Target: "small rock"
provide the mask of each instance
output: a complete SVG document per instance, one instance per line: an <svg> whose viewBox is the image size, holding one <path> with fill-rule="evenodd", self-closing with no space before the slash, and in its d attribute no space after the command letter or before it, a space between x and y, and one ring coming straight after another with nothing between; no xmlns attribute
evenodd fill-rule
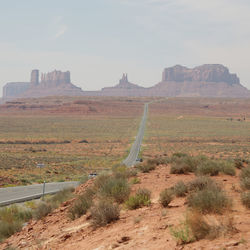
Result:
<svg viewBox="0 0 250 250"><path fill-rule="evenodd" d="M116 242L121 243L122 243L126 242L130 240L130 237L126 236L124 236L119 240Z"/></svg>
<svg viewBox="0 0 250 250"><path fill-rule="evenodd" d="M115 243L111 245L111 249L115 249L115 248L119 247L119 244Z"/></svg>

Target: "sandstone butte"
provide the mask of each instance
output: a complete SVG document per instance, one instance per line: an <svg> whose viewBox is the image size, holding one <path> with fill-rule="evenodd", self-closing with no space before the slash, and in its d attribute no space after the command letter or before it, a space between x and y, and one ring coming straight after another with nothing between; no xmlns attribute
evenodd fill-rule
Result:
<svg viewBox="0 0 250 250"><path fill-rule="evenodd" d="M129 82L127 74L123 74L122 78L117 85L110 87L106 87L98 91L83 91L71 83L69 70L68 72L55 71L41 75L41 81L39 81L39 70L33 70L31 74L31 78L30 82L15 82L7 83L3 89L3 99L10 99L28 97L61 96L132 96L137 97L148 96L171 97L225 97L250 98L250 91L241 84L237 75L229 72L228 68L219 64L206 64L192 69L178 65L169 68L165 68L162 75L162 80L157 84L149 88L145 88L133 83Z"/></svg>

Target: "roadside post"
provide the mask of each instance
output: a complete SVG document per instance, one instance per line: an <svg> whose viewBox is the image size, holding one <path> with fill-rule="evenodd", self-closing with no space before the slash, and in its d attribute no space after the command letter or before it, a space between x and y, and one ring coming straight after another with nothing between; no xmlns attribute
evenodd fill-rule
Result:
<svg viewBox="0 0 250 250"><path fill-rule="evenodd" d="M40 177L42 180L41 169L42 168L46 167L44 166L46 165L42 163L38 163L37 166L39 169L40 167ZM43 199L44 199L45 189L45 185L46 183L44 179L43 183L42 198Z"/></svg>

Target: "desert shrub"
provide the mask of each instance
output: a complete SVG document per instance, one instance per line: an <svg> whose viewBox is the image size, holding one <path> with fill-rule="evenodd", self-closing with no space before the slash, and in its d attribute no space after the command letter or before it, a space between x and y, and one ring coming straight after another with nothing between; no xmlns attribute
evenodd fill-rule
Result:
<svg viewBox="0 0 250 250"><path fill-rule="evenodd" d="M234 164L236 168L241 169L245 166L243 164L244 162L245 161L239 158L237 158L235 159L234 160Z"/></svg>
<svg viewBox="0 0 250 250"><path fill-rule="evenodd" d="M208 224L200 213L196 212L191 212L187 214L186 222L190 228L195 239L196 240L198 240L206 238L210 233L212 229L212 227Z"/></svg>
<svg viewBox="0 0 250 250"><path fill-rule="evenodd" d="M174 194L178 197L182 197L185 196L188 191L188 187L186 185L183 181L178 181L180 182L177 182L173 188L173 190Z"/></svg>
<svg viewBox="0 0 250 250"><path fill-rule="evenodd" d="M136 177L131 180L131 184L137 184L141 183L140 180L141 179L139 179Z"/></svg>
<svg viewBox="0 0 250 250"><path fill-rule="evenodd" d="M100 175L95 179L94 186L96 189L102 188L102 187L111 177L112 176L105 174L101 174L103 175Z"/></svg>
<svg viewBox="0 0 250 250"><path fill-rule="evenodd" d="M136 209L142 207L142 206L146 206L150 205L151 201L150 200L151 192L147 189L138 189L135 195L134 196L130 196L128 200L127 200L125 204L126 204L127 208L133 210L131 209Z"/></svg>
<svg viewBox="0 0 250 250"><path fill-rule="evenodd" d="M13 205L14 206L5 207L0 209L0 241L4 239L21 230L23 223L27 221L32 218L32 214L30 210L31 209L26 209Z"/></svg>
<svg viewBox="0 0 250 250"><path fill-rule="evenodd" d="M228 175L234 176L236 174L234 164L232 162L226 161L218 161L217 163L219 167L220 171L221 172Z"/></svg>
<svg viewBox="0 0 250 250"><path fill-rule="evenodd" d="M201 176L197 177L197 178L193 180L188 183L188 190L191 191L199 191L207 188L212 186L216 188L217 187L219 189L218 185L210 178L206 176Z"/></svg>
<svg viewBox="0 0 250 250"><path fill-rule="evenodd" d="M179 244L187 244L193 242L194 240L192 233L187 223L183 223L179 226L174 228L175 227L170 227L170 231L171 235L175 237Z"/></svg>
<svg viewBox="0 0 250 250"><path fill-rule="evenodd" d="M178 158L187 157L188 155L189 154L178 152L174 153L173 153L172 157L174 158L174 157Z"/></svg>
<svg viewBox="0 0 250 250"><path fill-rule="evenodd" d="M138 173L136 169L135 168L131 168L129 171L129 177L133 177L137 176L137 172Z"/></svg>
<svg viewBox="0 0 250 250"><path fill-rule="evenodd" d="M227 197L223 191L218 188L214 186L208 186L202 190L195 192L191 193L188 197L188 205L194 209L197 210L202 213L222 213L222 211L229 207L231 203L231 200Z"/></svg>
<svg viewBox="0 0 250 250"><path fill-rule="evenodd" d="M116 178L129 178L130 176L130 170L124 165L120 166L117 166L113 168L112 173L113 171L113 176Z"/></svg>
<svg viewBox="0 0 250 250"><path fill-rule="evenodd" d="M208 161L204 161L197 166L196 173L198 175L206 175L215 176L219 174L220 168L217 162L212 160L206 160Z"/></svg>
<svg viewBox="0 0 250 250"><path fill-rule="evenodd" d="M126 179L112 177L112 178L107 179L105 183L103 183L103 184L99 190L100 194L107 197L114 198L116 202L121 203L125 201L128 197L130 193L130 187Z"/></svg>
<svg viewBox="0 0 250 250"><path fill-rule="evenodd" d="M162 158L164 157L159 157L155 158L149 159L147 161L147 164L151 165L155 165L157 166L161 164L167 164L169 161L170 160L166 157Z"/></svg>
<svg viewBox="0 0 250 250"><path fill-rule="evenodd" d="M80 217L86 213L91 206L93 202L93 197L95 193L93 189L90 188L86 190L85 193L77 197L73 204L69 209L68 213L69 217L73 220Z"/></svg>
<svg viewBox="0 0 250 250"><path fill-rule="evenodd" d="M10 237L10 236L19 231L22 229L22 222L20 221L6 222L8 221L0 221L0 242L6 238Z"/></svg>
<svg viewBox="0 0 250 250"><path fill-rule="evenodd" d="M160 202L163 207L167 207L169 204L173 199L173 190L169 189L164 189L160 194L159 202L160 200Z"/></svg>
<svg viewBox="0 0 250 250"><path fill-rule="evenodd" d="M115 204L108 200L101 200L91 208L91 216L93 220L93 225L97 227L98 226L104 226L107 224L111 223L111 222L119 219L120 213L119 206Z"/></svg>
<svg viewBox="0 0 250 250"><path fill-rule="evenodd" d="M41 202L34 211L33 214L35 219L39 220L40 219L46 216L52 211L52 207L49 203Z"/></svg>
<svg viewBox="0 0 250 250"><path fill-rule="evenodd" d="M177 163L179 162L176 162L172 163L170 171L171 174L186 174L193 171L192 170L190 167L191 166L189 166L183 162Z"/></svg>
<svg viewBox="0 0 250 250"><path fill-rule="evenodd" d="M250 190L250 165L249 167L242 169L242 171L240 175L240 182L241 186L243 189Z"/></svg>
<svg viewBox="0 0 250 250"><path fill-rule="evenodd" d="M241 198L242 203L246 208L250 209L250 191L246 191L248 192L242 193Z"/></svg>
<svg viewBox="0 0 250 250"><path fill-rule="evenodd" d="M137 167L140 171L144 173L148 173L153 170L155 169L155 165L154 164L150 164L146 163L144 164L139 164Z"/></svg>
<svg viewBox="0 0 250 250"><path fill-rule="evenodd" d="M69 199L72 197L73 197L73 193L75 189L72 187L68 188L66 188L60 191L47 200L47 201L52 207L53 208L57 208L60 204Z"/></svg>

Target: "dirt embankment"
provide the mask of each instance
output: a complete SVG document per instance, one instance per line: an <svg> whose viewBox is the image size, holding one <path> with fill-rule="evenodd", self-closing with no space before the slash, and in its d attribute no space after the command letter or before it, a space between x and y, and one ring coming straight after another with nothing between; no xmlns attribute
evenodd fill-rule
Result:
<svg viewBox="0 0 250 250"><path fill-rule="evenodd" d="M184 245L178 245L175 239L170 232L170 228L179 224L184 221L187 210L186 198L175 198L170 204L168 208L162 208L158 201L160 192L164 189L173 186L180 180L188 182L195 178L194 174L182 175L169 174L169 166L161 165L151 172L146 174L138 174L141 183L132 185L132 192L143 187L151 190L152 194L151 200L152 204L147 207L140 208L136 210L127 210L123 207L119 220L104 227L94 229L91 225L91 220L88 214L74 221L70 220L67 215L67 211L72 201L68 201L63 204L56 210L43 219L38 221L31 221L24 227L22 231L14 235L0 245L0 249L4 249L10 246L20 249L87 249L139 249L196 249L250 249L250 211L243 207L240 201L240 190L238 172L236 176L220 175L212 178L223 186L227 193L233 200L233 205L230 211L226 214L213 216L216 217L223 216L229 216L233 218L234 233L225 235L213 240L202 240L192 243ZM76 189L76 193L82 193L88 186L92 185L93 179Z"/></svg>

